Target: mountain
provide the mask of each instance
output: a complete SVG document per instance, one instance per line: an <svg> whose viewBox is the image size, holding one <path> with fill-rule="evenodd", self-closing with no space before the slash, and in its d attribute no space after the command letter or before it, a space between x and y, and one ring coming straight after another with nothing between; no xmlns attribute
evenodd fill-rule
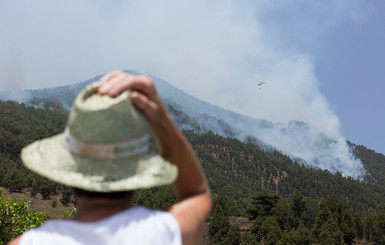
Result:
<svg viewBox="0 0 385 245"><path fill-rule="evenodd" d="M218 241L225 241L220 244L239 244L239 239L246 240L241 244L258 244L273 236L260 232L272 230L277 233L277 240L298 239L285 244L311 244L310 241L323 244L334 244L323 235L337 233L335 244L340 244L342 239L349 245L354 237L362 240L364 227L366 241L374 241L378 244L383 244L385 217L385 191L382 177L384 172L383 161L385 157L361 146L353 146L357 154L370 163L370 168L378 172L374 176L379 180L372 183L344 177L339 173L333 174L326 170L309 168L294 161L287 156L277 151L267 151L250 142L246 143L231 137L224 137L210 131L206 133L196 133L192 130L182 130L199 158L211 189L214 203L212 215L204 233L204 244L218 244ZM0 210L6 211L6 215L0 213L3 223L1 235L16 231L4 243L24 232L20 227L32 218L14 207L24 207L30 214L34 214L34 221L45 220L44 217L53 218L68 217L63 212L73 201L71 189L48 180L31 172L20 163L20 152L22 147L36 140L63 132L68 112L59 105L53 102L44 103L40 106L29 106L11 101L0 101ZM176 201L171 186L160 187L136 191L133 205L142 205L155 209L168 206ZM198 130L205 130L186 114L168 105L177 122L194 126ZM307 234L306 243L298 241L303 239L292 232L303 233ZM27 198L30 204L19 201L10 201L6 196L13 199ZM334 223L332 230L328 228L330 222ZM278 244L276 239L269 244ZM250 221L245 218L227 216L249 217ZM255 239L251 243L249 238ZM238 242L230 242L231 239Z"/></svg>
<svg viewBox="0 0 385 245"><path fill-rule="evenodd" d="M197 133L190 129L182 131L189 141L200 160L212 190L213 195L219 195L232 203L244 215L250 201L250 197L261 192L274 193L283 198L290 198L294 192L298 191L308 198L313 206L317 206L319 201L326 195L332 195L337 199L348 203L354 210L367 214L378 209L385 204L384 168L383 163L385 156L377 154L359 146L356 146L357 154L362 154L363 161L368 160L369 168L376 171L377 182L364 182L350 177L346 178L339 173L335 173L325 170L310 168L293 160L288 156L276 151L267 151L250 142L243 142L235 138L222 136L211 131L204 133ZM68 112L59 106L51 103L45 104L40 108L10 101L0 101L0 186L5 188L11 192L25 192L27 188L41 194L45 200L64 188L33 173L21 165L20 152L22 148L33 141L63 132ZM180 123L186 123L197 126L199 131L201 126L183 112L170 107L176 121ZM152 203L153 208L161 207L164 202L157 200L147 200L151 198L160 198L163 194L156 194L155 192L138 195L143 202L138 204ZM163 192L167 202L173 192Z"/></svg>
<svg viewBox="0 0 385 245"><path fill-rule="evenodd" d="M155 76L151 76L155 83L159 93L165 101L173 117L181 129L191 129L198 133L205 133L211 131L222 136L236 138L244 142L249 142L255 144L264 149L271 152L278 150L298 162L314 168L326 169L333 173L339 172L344 176L350 176L361 179L371 174L365 171L369 169L358 159L353 155L354 145L348 145L344 139L338 138L331 138L311 127L306 123L293 120L286 124L282 123L274 123L267 120L251 117L227 110L203 101L173 86L167 82ZM66 86L25 91L9 92L0 92L0 99L5 100L9 99L40 107L46 102L61 104L67 111L71 106L72 102L78 92L89 83L99 80L100 75L86 81ZM139 74L137 71L125 71L134 74Z"/></svg>

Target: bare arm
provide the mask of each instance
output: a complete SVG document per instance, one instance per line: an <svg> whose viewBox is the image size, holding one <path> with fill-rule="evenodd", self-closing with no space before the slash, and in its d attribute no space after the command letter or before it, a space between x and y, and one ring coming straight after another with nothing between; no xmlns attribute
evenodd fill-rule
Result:
<svg viewBox="0 0 385 245"><path fill-rule="evenodd" d="M171 206L168 212L172 214L178 222L181 228L183 244L198 244L201 238L205 222L210 214L211 206L211 200L209 187L198 160L195 155L190 145L174 124L155 88L151 79L145 76L133 76L120 71L116 71L106 75L101 79L105 83L99 88L99 93L114 96L127 89L134 90L131 94L131 100L138 109L141 110L149 122L156 140L161 155L166 159L178 167L179 174L177 179L173 185L174 191L178 202Z"/></svg>

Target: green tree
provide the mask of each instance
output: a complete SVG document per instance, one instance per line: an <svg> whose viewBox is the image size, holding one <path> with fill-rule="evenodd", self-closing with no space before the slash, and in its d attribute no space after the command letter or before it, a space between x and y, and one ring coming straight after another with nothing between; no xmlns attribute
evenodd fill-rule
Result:
<svg viewBox="0 0 385 245"><path fill-rule="evenodd" d="M5 187L11 192L21 192L22 190L25 186L24 176L20 170L15 167L9 172L8 173L4 178Z"/></svg>
<svg viewBox="0 0 385 245"><path fill-rule="evenodd" d="M19 201L13 201L8 198L5 198L0 189L0 245L9 243L8 242L12 239L20 235L26 231L32 228L40 226L47 218L45 213L39 212L35 212L29 211L29 203L24 202L23 200Z"/></svg>
<svg viewBox="0 0 385 245"><path fill-rule="evenodd" d="M339 230L337 222L334 217L330 217L327 221L327 222L322 225L319 237L320 245L338 245L342 244L343 235L341 231Z"/></svg>
<svg viewBox="0 0 385 245"><path fill-rule="evenodd" d="M291 231L283 233L281 238L280 245L296 245L297 237L296 231L292 230Z"/></svg>
<svg viewBox="0 0 385 245"><path fill-rule="evenodd" d="M296 235L297 239L295 244L298 245L308 245L312 244L313 239L311 233L307 227L302 223L298 226L298 227L296 231Z"/></svg>
<svg viewBox="0 0 385 245"><path fill-rule="evenodd" d="M228 212L229 216L240 216L240 212L237 206L237 204L235 200L229 200L227 207L228 205Z"/></svg>
<svg viewBox="0 0 385 245"><path fill-rule="evenodd" d="M259 216L267 216L272 214L273 209L277 204L279 200L279 196L273 194L262 192L252 198L252 202L247 211L248 218L251 220L256 219L258 215Z"/></svg>
<svg viewBox="0 0 385 245"><path fill-rule="evenodd" d="M218 205L213 211L212 218L209 225L208 229L211 240L212 239L217 242L220 242L224 240L231 226L228 218L225 216L221 206Z"/></svg>
<svg viewBox="0 0 385 245"><path fill-rule="evenodd" d="M365 220L365 226L364 230L365 236L368 241L374 241L375 232L376 228L376 218L377 218L375 214L370 214Z"/></svg>
<svg viewBox="0 0 385 245"><path fill-rule="evenodd" d="M296 219L300 219L307 208L307 203L305 199L302 194L298 191L296 190L294 193L294 195L291 204L291 208L294 214L294 216Z"/></svg>
<svg viewBox="0 0 385 245"><path fill-rule="evenodd" d="M30 195L33 197L35 197L39 191L38 186L37 180L35 179L33 179L32 183L31 192L30 190Z"/></svg>
<svg viewBox="0 0 385 245"><path fill-rule="evenodd" d="M364 226L363 221L361 217L357 212L354 216L354 224L356 233L356 237L359 239L362 239L364 234Z"/></svg>
<svg viewBox="0 0 385 245"><path fill-rule="evenodd" d="M249 232L245 232L245 233L241 235L241 241L240 245L260 245L256 236Z"/></svg>
<svg viewBox="0 0 385 245"><path fill-rule="evenodd" d="M376 243L381 244L385 244L385 207L378 212L375 228L375 232L374 239Z"/></svg>
<svg viewBox="0 0 385 245"><path fill-rule="evenodd" d="M229 216L230 214L229 209L230 205L229 204L223 197L224 196L219 195L215 195L213 198L213 204L212 209L214 210L218 208L219 207L221 208L225 216Z"/></svg>
<svg viewBox="0 0 385 245"><path fill-rule="evenodd" d="M48 180L44 180L41 184L40 188L40 192L44 200L46 200L50 198L52 187L49 181Z"/></svg>
<svg viewBox="0 0 385 245"><path fill-rule="evenodd" d="M62 199L61 197L60 201L64 206L68 206L71 201L71 198L73 193L72 188L65 186L64 186L62 190Z"/></svg>
<svg viewBox="0 0 385 245"><path fill-rule="evenodd" d="M239 245L241 242L241 236L240 229L238 225L233 224L230 228L225 237L223 244L228 245Z"/></svg>
<svg viewBox="0 0 385 245"><path fill-rule="evenodd" d="M53 198L51 202L51 206L54 208L56 208L56 207L58 203L57 199L55 198Z"/></svg>
<svg viewBox="0 0 385 245"><path fill-rule="evenodd" d="M319 206L313 228L315 237L320 238L321 229L324 224L328 221L330 217L334 217L336 215L337 209L337 204L334 198L330 196L325 196L322 200Z"/></svg>
<svg viewBox="0 0 385 245"><path fill-rule="evenodd" d="M280 202L274 207L273 212L275 218L279 224L281 228L281 230L287 230L291 229L293 225L292 224L294 223L292 215L290 215L291 213L289 205L287 202Z"/></svg>
<svg viewBox="0 0 385 245"><path fill-rule="evenodd" d="M342 219L340 227L343 234L343 239L346 244L352 244L353 240L355 237L355 230L354 226L353 217L350 208L348 208L344 210L342 214Z"/></svg>
<svg viewBox="0 0 385 245"><path fill-rule="evenodd" d="M265 217L263 216L258 216L254 222L251 228L251 234L253 234L257 239L259 241L263 238L264 234L263 235L262 225L265 220Z"/></svg>
<svg viewBox="0 0 385 245"><path fill-rule="evenodd" d="M286 233L283 234L281 240L281 245L311 245L313 240L311 233L303 223L301 223L296 230L291 230L290 232Z"/></svg>
<svg viewBox="0 0 385 245"><path fill-rule="evenodd" d="M264 244L270 245L274 245L277 244L280 239L281 235L281 230L279 225L275 218L271 216L269 216L262 224L262 232L264 239Z"/></svg>

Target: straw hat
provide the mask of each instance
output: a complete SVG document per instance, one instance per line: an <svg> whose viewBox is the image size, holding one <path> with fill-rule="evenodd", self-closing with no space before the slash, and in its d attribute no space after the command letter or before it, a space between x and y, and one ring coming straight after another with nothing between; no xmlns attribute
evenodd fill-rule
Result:
<svg viewBox="0 0 385 245"><path fill-rule="evenodd" d="M115 98L98 95L97 90L101 83L97 82L88 86L79 93L70 112L66 128L64 133L35 142L22 149L21 157L25 165L33 171L54 181L70 186L90 191L105 192L132 190L168 184L172 183L177 178L177 168L157 154L150 151L150 141L151 133L148 123L141 113L133 106L129 97L130 91L125 91Z"/></svg>

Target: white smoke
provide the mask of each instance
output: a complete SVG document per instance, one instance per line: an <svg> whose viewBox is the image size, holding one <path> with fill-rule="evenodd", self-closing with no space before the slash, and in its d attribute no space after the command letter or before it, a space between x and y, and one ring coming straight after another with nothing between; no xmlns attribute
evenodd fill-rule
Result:
<svg viewBox="0 0 385 245"><path fill-rule="evenodd" d="M199 0L195 1L109 1L105 0L65 1L39 0L35 1L0 1L0 31L1 35L0 54L0 90L14 88L42 88L72 83L115 69L130 69L159 76L185 91L211 103L248 115L286 124L293 120L306 122L312 128L305 137L284 138L278 133L259 136L268 143L305 159L310 163L317 162L317 166L355 177L362 174L361 162L353 159L341 133L339 120L319 90L319 82L315 76L313 58L307 51L322 45L322 36L341 21L360 21L364 15L357 3L349 0L316 2L312 1L214 1ZM321 151L313 144L321 133L335 142L327 152ZM291 28L290 21L281 16L284 10L293 15L299 15L295 22L297 28ZM266 82L258 89L257 80ZM16 85L9 81L20 80Z"/></svg>

